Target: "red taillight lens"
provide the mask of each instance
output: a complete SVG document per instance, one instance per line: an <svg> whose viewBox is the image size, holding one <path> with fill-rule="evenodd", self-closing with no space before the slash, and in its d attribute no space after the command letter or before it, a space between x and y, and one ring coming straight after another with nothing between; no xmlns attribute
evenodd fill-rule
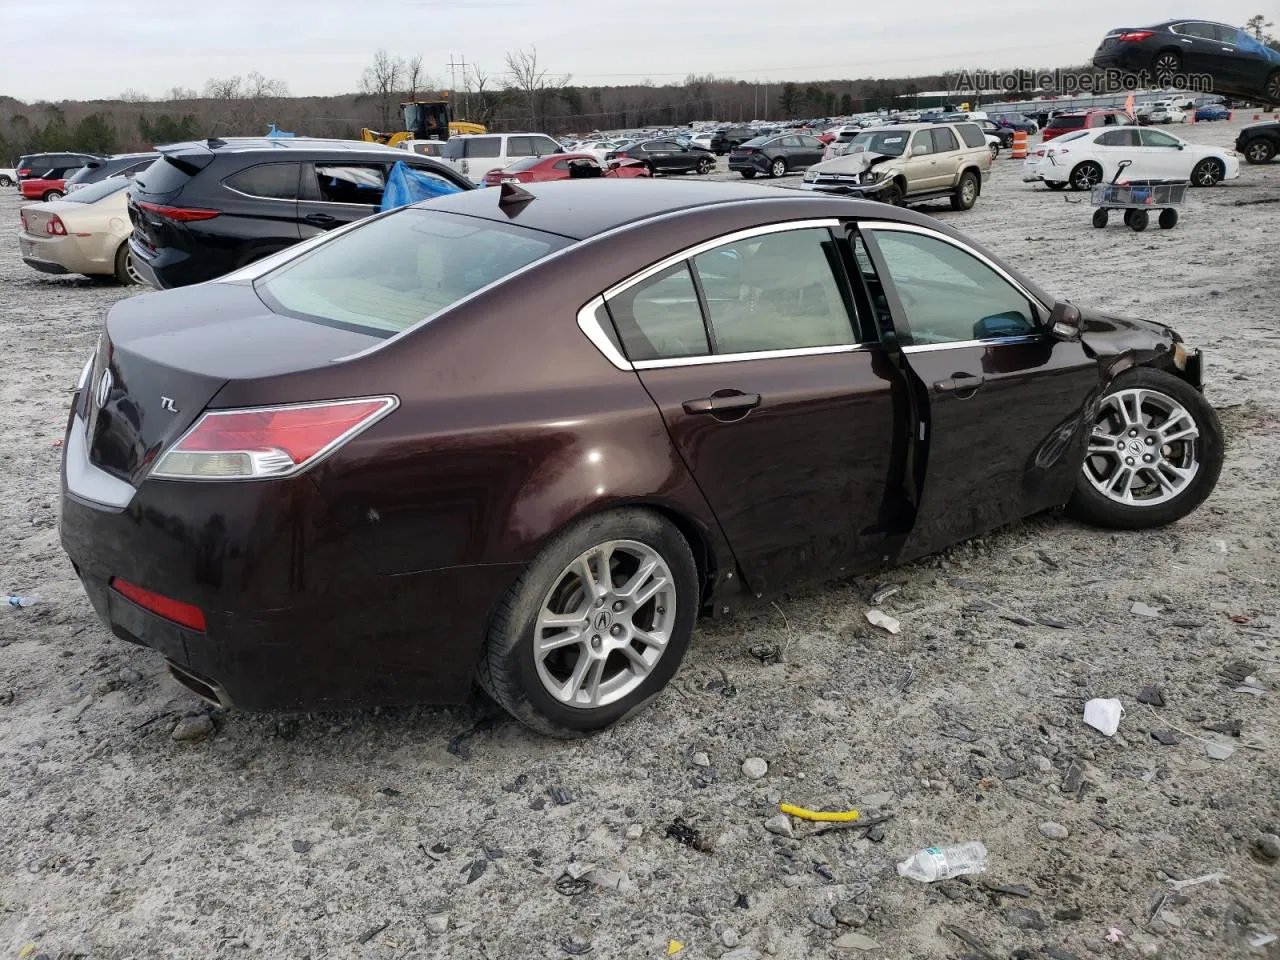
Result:
<svg viewBox="0 0 1280 960"><path fill-rule="evenodd" d="M160 458L151 475L159 479L226 480L281 477L300 472L374 424L399 404L394 396L300 404L255 409L206 412L186 434Z"/></svg>
<svg viewBox="0 0 1280 960"><path fill-rule="evenodd" d="M179 222L200 221L212 219L220 215L220 211L200 208L184 208L172 207L138 200L138 206L161 217Z"/></svg>
<svg viewBox="0 0 1280 960"><path fill-rule="evenodd" d="M19 177L26 177L30 176L32 172L32 168L22 168L15 171Z"/></svg>
<svg viewBox="0 0 1280 960"><path fill-rule="evenodd" d="M47 234L57 236L65 236L67 232L64 224L56 214L47 221L45 229Z"/></svg>
<svg viewBox="0 0 1280 960"><path fill-rule="evenodd" d="M148 611L194 631L205 632L206 628L205 616L199 608L150 591L117 577L113 577L110 582L111 588L129 600Z"/></svg>
<svg viewBox="0 0 1280 960"><path fill-rule="evenodd" d="M1132 31L1121 34L1118 38L1119 42L1137 42L1147 39L1153 35L1153 31Z"/></svg>
<svg viewBox="0 0 1280 960"><path fill-rule="evenodd" d="M622 151L624 152L619 152L613 155L613 159L630 159L630 156L628 152Z"/></svg>

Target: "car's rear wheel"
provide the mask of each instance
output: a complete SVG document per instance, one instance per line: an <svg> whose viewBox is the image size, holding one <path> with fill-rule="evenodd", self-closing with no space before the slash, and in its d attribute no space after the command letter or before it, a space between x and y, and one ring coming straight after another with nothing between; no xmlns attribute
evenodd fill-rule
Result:
<svg viewBox="0 0 1280 960"><path fill-rule="evenodd" d="M1222 429L1215 412L1199 391L1171 373L1141 366L1116 377L1103 398L1091 430L1086 456L1067 510L1075 518L1102 526L1124 529L1141 529L1165 525L1186 516L1207 498L1217 482L1223 459Z"/></svg>
<svg viewBox="0 0 1280 960"><path fill-rule="evenodd" d="M135 269L131 252L127 241L120 245L114 259L114 275L117 282L122 285L132 285L144 283L142 279Z"/></svg>
<svg viewBox="0 0 1280 960"><path fill-rule="evenodd" d="M742 177L746 179L750 179L755 177L756 172L753 170L744 169L740 171Z"/></svg>
<svg viewBox="0 0 1280 960"><path fill-rule="evenodd" d="M1264 85L1263 90L1265 98L1273 104L1280 106L1280 70L1272 72L1268 77Z"/></svg>
<svg viewBox="0 0 1280 960"><path fill-rule="evenodd" d="M962 174L951 198L951 205L954 210L968 210L972 208L977 199L979 187L976 175L969 170Z"/></svg>
<svg viewBox="0 0 1280 960"><path fill-rule="evenodd" d="M770 167L770 176L773 178L779 178L786 174L787 170L787 164L784 159L778 158L773 161Z"/></svg>
<svg viewBox="0 0 1280 960"><path fill-rule="evenodd" d="M6 175L0 175L0 187L9 187L13 185L13 181Z"/></svg>
<svg viewBox="0 0 1280 960"><path fill-rule="evenodd" d="M676 671L691 639L700 594L698 576L690 546L678 530L656 512L630 507L587 518L552 539L508 592L491 622L485 653L478 668L480 684L517 719L541 733L567 739L605 728L639 710L662 690Z"/></svg>
<svg viewBox="0 0 1280 960"><path fill-rule="evenodd" d="M1102 167L1094 161L1086 161L1079 164L1072 170L1069 179L1072 189L1080 191L1089 190L1102 181L1103 175Z"/></svg>
<svg viewBox="0 0 1280 960"><path fill-rule="evenodd" d="M42 199L44 202L48 202L60 199L64 196L63 192L56 190L49 190L43 194Z"/></svg>
<svg viewBox="0 0 1280 960"><path fill-rule="evenodd" d="M1197 163L1191 174L1191 183L1198 187L1211 187L1222 181L1225 176L1225 167L1219 160L1212 158L1205 158Z"/></svg>
<svg viewBox="0 0 1280 960"><path fill-rule="evenodd" d="M1051 190L1056 191L1060 191L1066 188L1069 184L1065 181L1044 180L1044 184Z"/></svg>
<svg viewBox="0 0 1280 960"><path fill-rule="evenodd" d="M1158 81L1163 82L1180 71L1181 67L1180 55L1174 50L1165 50L1158 53L1153 61L1153 72Z"/></svg>
<svg viewBox="0 0 1280 960"><path fill-rule="evenodd" d="M1276 154L1276 148L1270 141L1260 138L1247 142L1244 146L1243 153L1247 162L1251 164L1264 164L1270 162Z"/></svg>

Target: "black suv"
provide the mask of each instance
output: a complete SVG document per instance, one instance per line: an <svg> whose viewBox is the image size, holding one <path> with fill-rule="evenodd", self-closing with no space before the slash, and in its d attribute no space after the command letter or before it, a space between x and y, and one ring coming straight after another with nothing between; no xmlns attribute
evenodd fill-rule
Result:
<svg viewBox="0 0 1280 960"><path fill-rule="evenodd" d="M106 158L92 160L72 176L66 180L65 191L69 193L94 183L117 176L130 177L144 170L161 155L157 152L151 152L116 155Z"/></svg>
<svg viewBox="0 0 1280 960"><path fill-rule="evenodd" d="M1249 164L1267 164L1280 154L1280 121L1269 121L1246 126L1239 132L1235 145L1235 150L1244 156Z"/></svg>
<svg viewBox="0 0 1280 960"><path fill-rule="evenodd" d="M227 138L176 144L160 148L160 159L135 177L127 200L133 231L129 242L136 271L152 286L163 289L187 285L212 279L313 236L377 213L390 169L397 161L463 189L474 189L470 181L443 164L397 149L363 142L301 138Z"/></svg>
<svg viewBox="0 0 1280 960"><path fill-rule="evenodd" d="M721 128L715 131L710 142L712 151L718 156L724 155L742 144L761 135L761 132L744 125Z"/></svg>

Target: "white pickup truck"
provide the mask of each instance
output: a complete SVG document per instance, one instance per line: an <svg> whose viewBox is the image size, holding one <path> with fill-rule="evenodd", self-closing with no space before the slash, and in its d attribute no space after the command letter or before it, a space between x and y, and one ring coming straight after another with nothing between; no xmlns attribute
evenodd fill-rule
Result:
<svg viewBox="0 0 1280 960"><path fill-rule="evenodd" d="M17 175L15 170L11 168L0 168L0 188L13 186L17 184Z"/></svg>

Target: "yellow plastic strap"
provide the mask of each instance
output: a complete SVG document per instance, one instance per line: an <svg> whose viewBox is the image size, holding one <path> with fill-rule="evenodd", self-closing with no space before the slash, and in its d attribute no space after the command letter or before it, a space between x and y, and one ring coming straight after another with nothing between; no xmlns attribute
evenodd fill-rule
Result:
<svg viewBox="0 0 1280 960"><path fill-rule="evenodd" d="M783 813L806 820L822 822L850 822L858 819L860 815L857 810L840 811L836 812L820 811L814 811L784 803L779 805L779 809Z"/></svg>

